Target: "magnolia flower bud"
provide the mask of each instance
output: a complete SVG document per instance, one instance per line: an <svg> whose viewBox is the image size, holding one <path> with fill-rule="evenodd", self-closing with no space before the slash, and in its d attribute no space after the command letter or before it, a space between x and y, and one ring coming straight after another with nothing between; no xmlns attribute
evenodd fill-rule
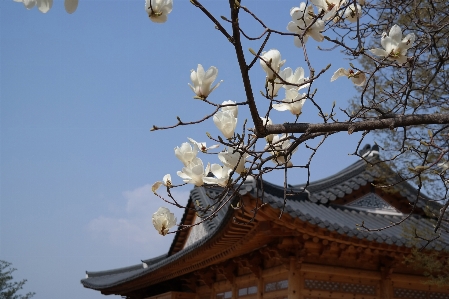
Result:
<svg viewBox="0 0 449 299"><path fill-rule="evenodd" d="M173 213L171 213L168 209L164 207L160 207L153 215L152 218L153 224L155 228L161 235L165 236L168 232L170 228L176 225L176 218L175 218Z"/></svg>
<svg viewBox="0 0 449 299"><path fill-rule="evenodd" d="M223 102L222 105L234 105L232 106L226 106L221 108L221 111L231 111L235 118L239 117L238 116L238 107L234 101L228 100Z"/></svg>
<svg viewBox="0 0 449 299"><path fill-rule="evenodd" d="M286 60L281 60L281 55L279 51L275 49L271 49L271 50L262 53L260 61L260 63L264 71L266 72L268 81L269 80L274 80L276 77L276 73L279 73L280 69L284 64ZM270 68L269 66L271 66L271 70Z"/></svg>
<svg viewBox="0 0 449 299"><path fill-rule="evenodd" d="M227 139L232 138L237 124L237 119L234 115L234 112L230 110L226 110L228 111L219 111L213 116L213 120L216 126Z"/></svg>

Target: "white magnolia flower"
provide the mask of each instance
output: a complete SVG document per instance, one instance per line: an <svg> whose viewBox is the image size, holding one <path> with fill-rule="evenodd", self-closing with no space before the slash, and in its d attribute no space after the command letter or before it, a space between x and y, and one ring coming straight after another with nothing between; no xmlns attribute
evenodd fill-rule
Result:
<svg viewBox="0 0 449 299"><path fill-rule="evenodd" d="M146 11L148 14L151 21L158 23L164 23L167 21L168 15L172 10L173 6L173 0L146 0L145 3L145 7Z"/></svg>
<svg viewBox="0 0 449 299"><path fill-rule="evenodd" d="M356 20L361 17L362 11L361 7L358 3L357 6L357 14L356 12L354 4L350 4L346 9L343 15L343 19L353 23L358 21Z"/></svg>
<svg viewBox="0 0 449 299"><path fill-rule="evenodd" d="M221 111L231 111L235 118L239 117L238 116L238 106L234 104L236 104L237 103L230 100L222 102L222 105L229 105L231 106L226 106L221 108Z"/></svg>
<svg viewBox="0 0 449 299"><path fill-rule="evenodd" d="M201 159L196 157L185 167L180 171L177 172L177 175L182 178L185 183L190 183L195 185L196 186L202 186L204 183L203 179L207 176L210 170L210 165L208 164L206 168L207 169L204 169L204 165L202 160Z"/></svg>
<svg viewBox="0 0 449 299"><path fill-rule="evenodd" d="M165 236L168 232L170 228L176 225L176 220L177 220L173 213L171 213L169 209L164 207L161 207L153 214L152 218L153 224L155 228L161 235Z"/></svg>
<svg viewBox="0 0 449 299"><path fill-rule="evenodd" d="M300 7L295 7L291 9L290 14L293 20L287 25L287 30L291 32L299 35L303 37L304 44L306 43L310 35L314 40L319 42L323 41L324 37L321 33L324 29L324 21L319 19L317 20L311 25L315 17L312 5L306 6L305 2L301 2ZM297 47L302 47L303 45L299 37L295 36L294 38L294 42ZM311 24L310 28L306 29Z"/></svg>
<svg viewBox="0 0 449 299"><path fill-rule="evenodd" d="M198 147L194 146L192 149L192 145L186 142L181 145L181 147L177 147L174 149L176 157L186 166L188 166L191 161L195 158L198 152Z"/></svg>
<svg viewBox="0 0 449 299"><path fill-rule="evenodd" d="M288 68L285 69L286 75L286 81L290 83L295 85L290 85L287 84L283 86L286 89L294 89L299 90L305 88L306 88L310 85L309 83L305 84L303 83L310 79L308 77L304 77L304 70L302 67L298 67L293 74L292 69ZM302 84L301 86L294 86L299 85Z"/></svg>
<svg viewBox="0 0 449 299"><path fill-rule="evenodd" d="M278 73L279 77L277 77L273 82L269 82L267 88L269 96L275 98L278 94L278 90L282 87L286 89L294 89L299 90L307 87L311 84L304 84L309 78L304 78L304 70L301 66L297 68L294 73L290 67L288 67ZM292 85L288 84L284 84L280 79L281 77L283 81L293 84ZM300 87L296 86L302 84ZM274 87L273 92L272 89L273 85Z"/></svg>
<svg viewBox="0 0 449 299"><path fill-rule="evenodd" d="M355 85L359 86L363 86L366 82L366 74L360 71L354 72L354 70L350 69L347 70L343 68L339 68L333 75L331 79L331 82L336 80L337 79L342 76L345 76L350 79Z"/></svg>
<svg viewBox="0 0 449 299"><path fill-rule="evenodd" d="M212 83L214 82L218 74L218 70L215 66L211 66L205 73L203 66L200 64L198 64L197 71L191 70L190 76L193 86L189 84L190 87L197 97L203 100L207 98L212 91L220 85L222 81L218 82L215 86L211 88Z"/></svg>
<svg viewBox="0 0 449 299"><path fill-rule="evenodd" d="M229 168L234 169L235 167L235 172L239 174L240 174L245 171L245 167L244 167L246 160L247 159L249 155L246 153L241 154L241 153L237 151L236 152L234 148L230 147L229 150L225 150L222 152L218 154L218 157L223 164Z"/></svg>
<svg viewBox="0 0 449 299"><path fill-rule="evenodd" d="M37 5L38 10L43 13L47 13L51 8L53 4L53 0L25 0L19 1L21 0L14 0L17 2L23 2L23 3L27 9L30 9Z"/></svg>
<svg viewBox="0 0 449 299"><path fill-rule="evenodd" d="M171 175L170 174L166 174L163 178L163 181L159 181L155 182L152 186L152 191L154 194L158 190L161 185L163 185L167 187L171 187L172 185L171 179Z"/></svg>
<svg viewBox="0 0 449 299"><path fill-rule="evenodd" d="M270 154L275 156L275 158L271 160L276 164L279 165L284 165L286 162L288 167L292 166L292 163L290 161L292 154L297 151L297 146L291 153L287 154L287 152L290 147L292 143L291 142L288 138L288 135L284 134L280 135L275 135L272 141L272 143L266 144L268 145L264 148L270 150Z"/></svg>
<svg viewBox="0 0 449 299"><path fill-rule="evenodd" d="M280 69L284 64L286 60L281 60L281 55L279 51L275 49L271 49L271 50L262 53L260 61L260 63L264 71L266 72L267 76L266 76L268 80L274 80L276 77L276 73L279 73ZM271 66L271 70L270 68L269 66Z"/></svg>
<svg viewBox="0 0 449 299"><path fill-rule="evenodd" d="M237 124L237 119L234 115L233 111L229 110L225 111L219 111L213 116L213 120L216 126L227 139L231 138L234 136L234 132Z"/></svg>
<svg viewBox="0 0 449 299"><path fill-rule="evenodd" d="M323 19L326 20L333 18L338 10L346 1L342 0L311 0L312 3L323 11L324 11L324 14Z"/></svg>
<svg viewBox="0 0 449 299"><path fill-rule="evenodd" d="M391 60L394 60L401 64L406 62L407 58L406 54L408 49L412 46L414 42L416 37L413 33L408 34L403 40L402 37L402 30L398 25L394 25L390 30L388 36L386 32L382 33L381 43L384 49L380 49L378 48L369 50L375 55L385 57Z"/></svg>
<svg viewBox="0 0 449 299"><path fill-rule="evenodd" d="M272 125L272 121L269 117L263 118L261 116L261 119L263 123L264 126L268 125ZM273 134L269 134L271 135L267 135L265 138L267 141L268 142L270 143L275 135Z"/></svg>
<svg viewBox="0 0 449 299"><path fill-rule="evenodd" d="M28 10L34 8L32 7L37 6L40 12L45 13L47 13L51 8L53 4L53 0L13 0L16 2L20 2L24 4L24 5ZM65 3L64 3L66 11L71 14L75 11L78 5L78 0L65 0Z"/></svg>
<svg viewBox="0 0 449 299"><path fill-rule="evenodd" d="M205 153L207 153L208 150L218 148L219 146L220 145L215 145L208 147L206 146L206 142L198 142L192 139L193 138L188 138L188 139L191 143L192 144L202 152Z"/></svg>
<svg viewBox="0 0 449 299"><path fill-rule="evenodd" d="M306 100L306 94L299 94L297 90L293 89L289 89L291 90L286 90L286 98L282 100L282 103L277 104L273 104L273 108L276 110L280 111L284 111L288 110L293 114L299 116L302 112L302 108Z"/></svg>
<svg viewBox="0 0 449 299"><path fill-rule="evenodd" d="M226 166L223 166L223 167L218 164L212 164L210 169L212 173L213 173L215 177L206 177L203 179L205 184L216 184L220 186L225 187L228 185L229 180L229 176L232 171L232 169Z"/></svg>

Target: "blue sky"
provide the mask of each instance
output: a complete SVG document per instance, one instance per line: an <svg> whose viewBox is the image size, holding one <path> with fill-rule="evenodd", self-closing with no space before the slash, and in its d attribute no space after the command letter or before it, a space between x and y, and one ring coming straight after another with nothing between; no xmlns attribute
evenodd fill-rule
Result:
<svg viewBox="0 0 449 299"><path fill-rule="evenodd" d="M71 15L65 13L62 1L56 0L51 11L44 15L35 8L29 11L20 3L2 0L0 4L0 82L1 149L0 258L9 261L18 269L14 278L28 280L24 290L37 292L35 298L78 298L91 299L104 297L99 292L84 289L80 283L86 270L95 271L127 266L166 252L173 236L160 237L152 227L151 216L163 203L151 193L151 184L170 172L174 180L182 164L174 157L173 148L187 141L186 136L204 142L206 130L216 137L219 133L211 121L196 126L167 131L150 132L150 127L174 124L178 115L185 121L199 119L211 110L201 102L195 99L189 87L191 70L200 63L206 68L214 64L219 70L218 80L225 80L209 99L218 103L225 100L244 101L244 92L232 46L198 10L187 1L176 1L167 23L162 25L150 22L144 10L144 1L81 0L77 11ZM312 40L306 45L317 70L332 62L332 67L315 86L318 90L316 98L328 113L334 99L339 107L345 107L355 91L349 80L343 78L331 85L329 81L334 71L341 66L348 66L338 51L322 52L317 50L317 43ZM312 163L312 180L334 174L357 159L347 155L354 150L358 135L343 133L329 138ZM299 1L252 1L245 4L275 29L284 30L290 20L289 9L299 5ZM289 67L305 66L301 49L296 48L291 37L275 37L266 48L279 48ZM202 3L218 16L227 14L227 0L209 0ZM265 73L256 64L251 73L255 93L263 89ZM305 104L301 121L316 121L317 110ZM256 35L261 32L256 23L241 17L248 33ZM291 114L274 111L272 116L275 123L293 120ZM305 182L305 172L297 171L290 175L289 183L295 184ZM297 164L308 157L304 147L300 147L296 154ZM187 200L190 187L175 190L179 198ZM282 173L266 177L273 182L282 184ZM249 114L241 108L239 115L239 125ZM207 156L206 161L218 163L217 157ZM267 107L266 100L259 99L262 109ZM183 211L177 210L178 220Z"/></svg>

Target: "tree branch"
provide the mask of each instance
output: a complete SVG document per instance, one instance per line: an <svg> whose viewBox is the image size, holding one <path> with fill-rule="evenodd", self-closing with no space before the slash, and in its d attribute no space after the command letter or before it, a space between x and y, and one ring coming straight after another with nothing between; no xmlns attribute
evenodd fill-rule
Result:
<svg viewBox="0 0 449 299"><path fill-rule="evenodd" d="M265 134L298 133L337 132L346 131L350 134L360 131L380 129L391 129L399 127L427 124L449 124L449 114L436 113L432 114L412 115L399 115L392 117L381 119L368 120L356 122L341 122L316 124L306 123L288 123L266 126Z"/></svg>
<svg viewBox="0 0 449 299"><path fill-rule="evenodd" d="M237 5L235 0L229 0L230 7L231 11L232 27L233 31L234 46L240 70L250 112L256 128L256 130L259 134L263 134L265 130L256 105L255 102L251 84L249 75L248 70L249 70L245 60L245 58L240 39L240 28L238 16L239 12L239 8Z"/></svg>

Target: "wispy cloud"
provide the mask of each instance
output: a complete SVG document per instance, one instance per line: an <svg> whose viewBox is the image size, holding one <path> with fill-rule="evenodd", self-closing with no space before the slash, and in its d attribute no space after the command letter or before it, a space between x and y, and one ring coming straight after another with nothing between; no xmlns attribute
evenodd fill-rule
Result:
<svg viewBox="0 0 449 299"><path fill-rule="evenodd" d="M99 216L91 221L88 226L89 230L95 238L104 239L108 240L110 245L131 248L136 246L141 247L151 247L157 239L158 246L167 248L173 239L169 236L165 237L160 236L154 228L151 219L153 213L161 206L167 206L177 217L179 222L184 211L175 207L171 207L153 194L150 183L130 191L124 191L122 194L126 202L121 208L122 212L118 217ZM189 195L189 191L179 191L173 190L171 194L181 203L186 203Z"/></svg>

